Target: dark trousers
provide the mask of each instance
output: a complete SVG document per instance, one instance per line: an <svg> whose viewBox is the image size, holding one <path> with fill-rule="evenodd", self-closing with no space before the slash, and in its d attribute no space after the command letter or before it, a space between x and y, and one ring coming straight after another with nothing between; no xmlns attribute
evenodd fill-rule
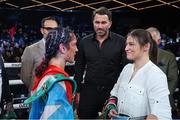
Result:
<svg viewBox="0 0 180 120"><path fill-rule="evenodd" d="M80 119L96 119L98 116L98 112L102 112L102 109L106 100L109 98L111 89L113 88L110 87L100 86L84 85L82 89L81 90L80 94L80 98L78 110L78 115Z"/></svg>

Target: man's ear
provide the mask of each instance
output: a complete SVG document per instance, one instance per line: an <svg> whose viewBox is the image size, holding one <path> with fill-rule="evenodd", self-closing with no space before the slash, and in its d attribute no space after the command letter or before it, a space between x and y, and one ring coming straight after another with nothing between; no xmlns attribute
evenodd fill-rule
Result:
<svg viewBox="0 0 180 120"><path fill-rule="evenodd" d="M157 42L158 47L159 46L161 42L161 39L158 39Z"/></svg>
<svg viewBox="0 0 180 120"><path fill-rule="evenodd" d="M40 28L41 34L44 34L43 28Z"/></svg>
<svg viewBox="0 0 180 120"><path fill-rule="evenodd" d="M109 29L110 29L112 25L112 21L110 21Z"/></svg>
<svg viewBox="0 0 180 120"><path fill-rule="evenodd" d="M67 50L65 46L61 43L59 46L59 49L62 54L64 54Z"/></svg>

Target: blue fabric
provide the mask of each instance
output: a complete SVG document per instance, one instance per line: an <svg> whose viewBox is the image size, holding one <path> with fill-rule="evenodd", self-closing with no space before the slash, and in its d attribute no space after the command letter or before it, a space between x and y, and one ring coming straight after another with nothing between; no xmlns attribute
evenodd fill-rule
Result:
<svg viewBox="0 0 180 120"><path fill-rule="evenodd" d="M68 101L67 99L66 92L62 86L57 83L55 83L53 87L48 92L47 99L45 100L43 100L43 97L41 97L38 99L32 102L32 108L30 114L29 119L40 119L42 115L44 110L45 110L45 107L60 106L57 110L52 113L51 111L47 111L49 112L47 113L51 115L47 118L44 119L50 119L48 120L55 119L74 119L74 116L72 106Z"/></svg>

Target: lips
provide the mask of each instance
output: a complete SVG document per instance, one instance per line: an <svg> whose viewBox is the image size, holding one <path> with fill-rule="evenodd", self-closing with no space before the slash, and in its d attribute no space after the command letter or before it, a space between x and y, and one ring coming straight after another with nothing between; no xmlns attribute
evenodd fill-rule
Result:
<svg viewBox="0 0 180 120"><path fill-rule="evenodd" d="M127 51L126 50L126 54L131 54L133 52Z"/></svg>
<svg viewBox="0 0 180 120"><path fill-rule="evenodd" d="M97 31L103 31L103 29L97 29Z"/></svg>
<svg viewBox="0 0 180 120"><path fill-rule="evenodd" d="M98 32L100 33L105 31L101 30L97 30L97 32Z"/></svg>
<svg viewBox="0 0 180 120"><path fill-rule="evenodd" d="M132 56L132 52L127 52L126 50L126 55L128 56Z"/></svg>

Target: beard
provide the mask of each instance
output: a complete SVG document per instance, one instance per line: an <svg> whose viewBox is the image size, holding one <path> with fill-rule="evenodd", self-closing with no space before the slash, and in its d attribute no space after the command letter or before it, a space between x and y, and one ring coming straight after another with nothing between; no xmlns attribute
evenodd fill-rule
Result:
<svg viewBox="0 0 180 120"><path fill-rule="evenodd" d="M96 30L96 35L101 36L103 36L107 34L108 32L108 30Z"/></svg>

